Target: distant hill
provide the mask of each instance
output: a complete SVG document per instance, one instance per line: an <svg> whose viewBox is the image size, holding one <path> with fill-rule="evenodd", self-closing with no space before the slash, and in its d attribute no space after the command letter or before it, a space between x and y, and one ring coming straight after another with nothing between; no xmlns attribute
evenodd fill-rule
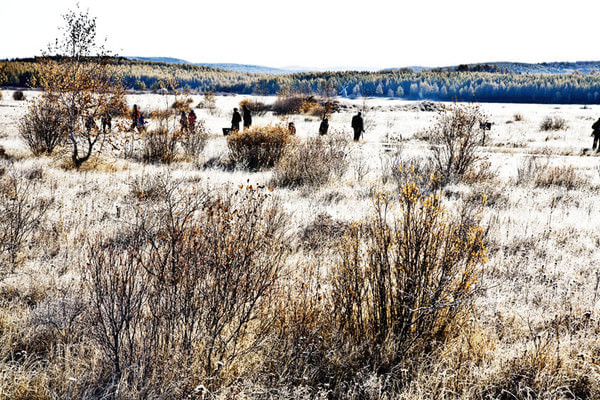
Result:
<svg viewBox="0 0 600 400"><path fill-rule="evenodd" d="M568 74L576 72L587 74L595 72L600 72L600 61L579 61L575 62L554 62L532 63L504 62L497 62L470 64L465 64L441 68L453 71L467 71L465 70L484 72L501 72L515 74Z"/></svg>
<svg viewBox="0 0 600 400"><path fill-rule="evenodd" d="M295 72L295 71L288 70L264 66L252 65L239 64L223 63L195 63L194 65L204 66L209 67L222 69L232 71L250 73L268 74L277 75L283 75Z"/></svg>
<svg viewBox="0 0 600 400"><path fill-rule="evenodd" d="M169 57L141 57L134 56L130 57L126 57L127 59L145 61L176 64L193 64L188 61L181 59Z"/></svg>

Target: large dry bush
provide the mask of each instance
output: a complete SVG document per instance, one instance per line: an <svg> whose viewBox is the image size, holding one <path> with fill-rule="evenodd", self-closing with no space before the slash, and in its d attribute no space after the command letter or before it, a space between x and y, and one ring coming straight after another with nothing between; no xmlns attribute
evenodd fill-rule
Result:
<svg viewBox="0 0 600 400"><path fill-rule="evenodd" d="M332 288L331 301L332 313L339 333L360 355L359 362L388 369L413 357L419 357L431 351L437 343L450 336L468 310L476 290L482 264L486 259L483 230L477 216L452 216L444 209L440 192L421 188L414 182L407 182L396 197L386 193L379 193L374 196L374 213L366 222L354 224L345 236L345 242L340 251L340 262L332 272Z"/></svg>
<svg viewBox="0 0 600 400"><path fill-rule="evenodd" d="M31 242L43 221L46 213L52 203L51 199L40 195L40 184L35 180L27 178L9 166L6 174L0 178L0 226L0 278L4 277L18 267L25 256L23 253L24 245Z"/></svg>
<svg viewBox="0 0 600 400"><path fill-rule="evenodd" d="M471 105L459 105L455 104L451 108L440 113L433 127L429 130L428 135L431 141L432 160L443 184L455 180L459 180L473 168L476 163L482 159L479 149L483 138L483 133L478 124L485 119L479 107Z"/></svg>
<svg viewBox="0 0 600 400"><path fill-rule="evenodd" d="M316 187L325 184L335 177L340 178L348 168L348 163L350 143L346 136L340 133L334 133L326 137L309 138L304 142L294 142L287 147L283 156L275 166L273 180L274 185L291 187L306 186L312 186Z"/></svg>
<svg viewBox="0 0 600 400"><path fill-rule="evenodd" d="M56 104L53 104L43 97L34 101L30 106L27 113L23 116L19 122L19 134L32 153L36 156L47 154L51 154L55 148L63 142L66 136L67 128L66 114L58 108Z"/></svg>
<svg viewBox="0 0 600 400"><path fill-rule="evenodd" d="M195 394L194 388L201 384L211 387L218 387L231 377L222 371L242 368L237 361L256 352L265 339L274 318L273 305L276 293L276 283L287 254L285 231L286 219L271 196L253 188L220 195L183 187L167 177L154 179L157 200L140 202L136 209L135 221L115 238L95 241L88 246L88 262L82 271L90 297L93 338L104 356L105 382L145 388L146 393L161 393L178 397Z"/></svg>
<svg viewBox="0 0 600 400"><path fill-rule="evenodd" d="M264 115L272 109L271 105L269 105L257 100L248 98L240 101L239 106L241 108L245 106L254 114L260 116Z"/></svg>
<svg viewBox="0 0 600 400"><path fill-rule="evenodd" d="M263 168L273 167L280 159L283 155L286 148L293 140L287 128L282 126L267 126L265 127L255 127L234 133L227 138L227 143L229 151L229 159L235 165L252 170Z"/></svg>

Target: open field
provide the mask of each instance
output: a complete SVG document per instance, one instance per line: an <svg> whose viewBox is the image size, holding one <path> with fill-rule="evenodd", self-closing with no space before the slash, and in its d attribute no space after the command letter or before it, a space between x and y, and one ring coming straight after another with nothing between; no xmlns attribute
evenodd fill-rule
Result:
<svg viewBox="0 0 600 400"><path fill-rule="evenodd" d="M479 273L478 286L469 315L422 359L405 360L387 370L367 367L349 372L345 378L323 379L312 375L310 356L299 357L284 372L266 362L266 354L284 364L264 348L274 348L270 335L255 352L247 352L212 376L191 361L184 373L176 374L177 361L164 360L165 376L160 391L134 385L135 379L111 382L106 367L108 357L95 341L85 314L72 309L85 310L91 296L80 272L90 266L90 243L101 237L117 237L135 223L141 209L150 210L155 205L136 203L158 178L226 198L239 188L265 186L264 192L285 214L285 233L289 252L278 275L281 287L320 286L308 296L320 297L328 285L315 284L315 275L324 281L340 259L334 245L306 246L307 232L327 215L332 226L346 226L372 215L374 188L396 193L402 188L393 175L400 164L424 165L430 153L429 132L439 113L419 109L424 103L379 99L339 99L342 109L331 116L329 132L338 131L351 138L350 119L359 109L364 111L366 130L363 141L345 144L349 167L324 185L281 187L273 183L273 169L255 171L227 166L228 144L220 129L229 126L232 108L247 98L272 104L276 97L216 96L216 110L194 109L210 133L200 157L179 157L171 165L151 164L124 155L124 148L143 139L123 133L131 140L121 147L107 145L78 171L68 166L68 151L59 149L53 156L33 157L18 135L18 120L27 112L27 102L13 100L11 91L4 91L0 106L0 144L7 156L0 164L3 178L12 174L32 188L29 197L50 202L42 220L34 227L11 271L0 281L0 398L97 398L108 391L118 398L235 398L389 398L548 399L600 397L600 251L600 158L591 151L591 124L600 117L600 105L479 104L480 109L493 124L484 145L478 150L487 164L487 176L448 184L441 189L443 206L453 215L463 208L479 209L485 202L480 221L486 233L487 260ZM253 116L253 126L295 123L300 142L318 136L319 117L304 115L280 117L269 113ZM171 106L174 96L127 95L128 106L137 104L143 113ZM325 357L331 349L315 351L308 332L302 332L294 344L315 352L313 358ZM565 119L565 129L543 132L539 126L547 115ZM336 242L342 234L334 229L317 235L321 242ZM319 314L322 325L333 318L324 305ZM195 107L203 96L191 96ZM30 100L40 92L25 92Z"/></svg>

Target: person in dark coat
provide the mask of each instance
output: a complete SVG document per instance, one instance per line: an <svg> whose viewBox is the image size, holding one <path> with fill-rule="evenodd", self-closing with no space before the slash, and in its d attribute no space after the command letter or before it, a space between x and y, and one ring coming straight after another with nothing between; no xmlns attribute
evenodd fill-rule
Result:
<svg viewBox="0 0 600 400"><path fill-rule="evenodd" d="M328 131L329 125L327 116L324 116L320 124L319 129L319 134L322 135L326 135Z"/></svg>
<svg viewBox="0 0 600 400"><path fill-rule="evenodd" d="M252 119L250 109L245 105L242 106L243 112L243 123L244 129L248 128L250 127L252 123Z"/></svg>
<svg viewBox="0 0 600 400"><path fill-rule="evenodd" d="M188 118L185 112L186 111L181 111L180 122L181 127L181 131L184 132L188 130Z"/></svg>
<svg viewBox="0 0 600 400"><path fill-rule="evenodd" d="M130 130L134 130L137 126L138 128L138 121L140 117L140 113L137 104L134 104L134 105L131 116L132 124Z"/></svg>
<svg viewBox="0 0 600 400"><path fill-rule="evenodd" d="M189 111L188 118L188 127L191 132L195 131L195 125L197 118L197 117L193 109Z"/></svg>
<svg viewBox="0 0 600 400"><path fill-rule="evenodd" d="M108 127L108 129L109 133L112 128L112 118L111 114L107 111L105 111L102 116L101 120L103 133L106 133Z"/></svg>
<svg viewBox="0 0 600 400"><path fill-rule="evenodd" d="M242 118L237 108L232 109L234 110L232 119L231 124L232 124L231 129L234 131L239 131L240 125Z"/></svg>
<svg viewBox="0 0 600 400"><path fill-rule="evenodd" d="M289 122L288 127L288 131L290 135L296 135L296 128L294 122Z"/></svg>
<svg viewBox="0 0 600 400"><path fill-rule="evenodd" d="M594 138L592 150L596 150L596 152L600 152L600 117L592 126L593 131L592 135Z"/></svg>
<svg viewBox="0 0 600 400"><path fill-rule="evenodd" d="M353 116L352 120L351 125L354 131L354 141L358 141L360 139L361 135L364 131L364 127L363 120L361 113L362 112L358 112L357 115Z"/></svg>

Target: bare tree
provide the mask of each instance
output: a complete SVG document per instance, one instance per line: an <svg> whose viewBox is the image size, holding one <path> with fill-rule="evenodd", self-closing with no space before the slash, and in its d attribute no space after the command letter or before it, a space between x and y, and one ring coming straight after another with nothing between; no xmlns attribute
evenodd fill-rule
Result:
<svg viewBox="0 0 600 400"><path fill-rule="evenodd" d="M62 36L50 45L42 60L41 71L41 83L46 92L42 101L46 101L65 115L65 133L72 146L72 159L75 166L80 167L91 155L95 146L104 135L97 130L94 119L106 111L125 110L124 90L117 75L112 67L110 54L101 46L96 43L96 19L77 9L63 15L65 25L62 29Z"/></svg>

